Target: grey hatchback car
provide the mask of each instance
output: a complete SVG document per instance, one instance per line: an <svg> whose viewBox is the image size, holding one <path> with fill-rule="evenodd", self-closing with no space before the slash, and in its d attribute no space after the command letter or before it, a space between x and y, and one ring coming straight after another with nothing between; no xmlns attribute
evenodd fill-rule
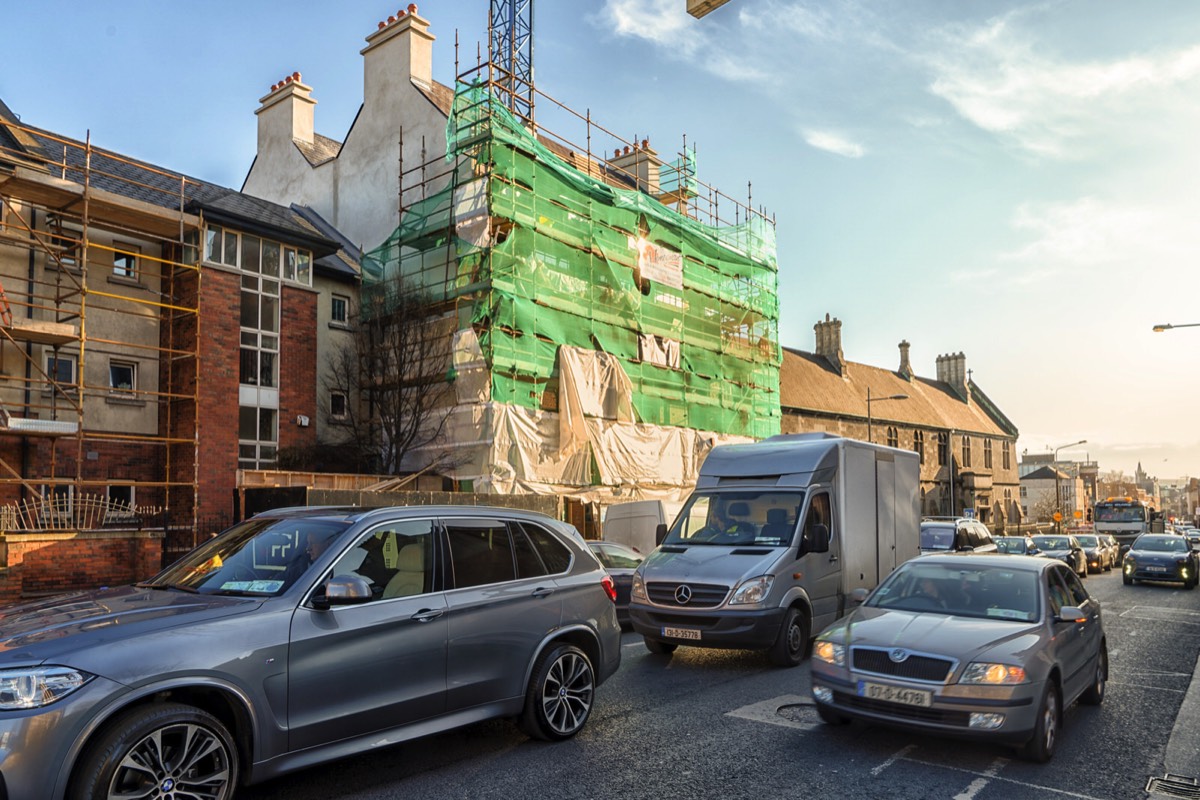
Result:
<svg viewBox="0 0 1200 800"><path fill-rule="evenodd" d="M858 608L819 634L812 652L812 691L820 718L831 724L847 723L853 718L958 738L974 737L1018 745L1029 760L1047 762L1056 750L1064 710L1076 701L1096 705L1103 701L1108 673L1107 649L1100 608L1071 569L1056 560L1018 555L946 555L928 555L902 563Z"/></svg>
<svg viewBox="0 0 1200 800"><path fill-rule="evenodd" d="M567 739L583 729L595 701L595 689L620 667L620 640L613 583L572 527L543 515L507 509L462 506L375 509L291 509L259 515L227 530L145 583L70 595L0 609L0 798L190 797L229 800L238 787L340 757L494 717L515 717L526 734L544 740Z"/></svg>

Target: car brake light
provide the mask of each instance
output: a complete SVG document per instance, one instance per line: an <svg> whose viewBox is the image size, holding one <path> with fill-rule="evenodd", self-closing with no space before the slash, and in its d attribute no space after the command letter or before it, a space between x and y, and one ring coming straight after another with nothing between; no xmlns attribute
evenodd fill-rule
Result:
<svg viewBox="0 0 1200 800"><path fill-rule="evenodd" d="M610 600L615 603L617 599L617 593L614 581L609 575L603 575L601 582L603 587Z"/></svg>

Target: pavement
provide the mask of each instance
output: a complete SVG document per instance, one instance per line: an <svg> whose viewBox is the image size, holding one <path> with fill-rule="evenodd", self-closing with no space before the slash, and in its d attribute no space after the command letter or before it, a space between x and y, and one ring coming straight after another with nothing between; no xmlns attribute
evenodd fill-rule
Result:
<svg viewBox="0 0 1200 800"><path fill-rule="evenodd" d="M1149 793L1150 798L1175 798L1200 796L1200 724L1196 724L1200 717L1200 658L1198 658L1190 684L1176 718L1166 749L1164 762L1167 775Z"/></svg>

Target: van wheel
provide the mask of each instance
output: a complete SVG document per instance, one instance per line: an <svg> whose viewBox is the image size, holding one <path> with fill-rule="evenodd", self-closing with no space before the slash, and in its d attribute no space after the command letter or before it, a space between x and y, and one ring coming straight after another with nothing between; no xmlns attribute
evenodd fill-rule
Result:
<svg viewBox="0 0 1200 800"><path fill-rule="evenodd" d="M532 738L548 741L559 741L572 737L582 729L590 714L594 699L595 680L591 662L582 650L572 645L564 644L552 648L539 659L527 691L525 707L519 722L520 729Z"/></svg>
<svg viewBox="0 0 1200 800"><path fill-rule="evenodd" d="M74 800L115 797L183 796L231 800L240 777L238 752L231 734L216 717L198 708L178 703L164 703L138 707L116 717L88 748L69 796Z"/></svg>
<svg viewBox="0 0 1200 800"><path fill-rule="evenodd" d="M677 648L676 644L665 642L647 637L643 637L646 649L652 654L670 656Z"/></svg>
<svg viewBox="0 0 1200 800"><path fill-rule="evenodd" d="M810 625L807 614L792 606L786 613L778 637L768 653L773 664L783 667L793 667L799 665L807 654L810 635Z"/></svg>

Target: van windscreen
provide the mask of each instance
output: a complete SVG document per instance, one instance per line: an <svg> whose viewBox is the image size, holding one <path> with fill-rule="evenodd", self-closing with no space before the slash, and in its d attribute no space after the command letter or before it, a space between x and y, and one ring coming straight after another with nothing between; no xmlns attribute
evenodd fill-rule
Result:
<svg viewBox="0 0 1200 800"><path fill-rule="evenodd" d="M730 492L698 493L691 497L674 522L663 544L738 546L754 545L775 547L790 546L793 542L804 500L804 491L743 490Z"/></svg>

